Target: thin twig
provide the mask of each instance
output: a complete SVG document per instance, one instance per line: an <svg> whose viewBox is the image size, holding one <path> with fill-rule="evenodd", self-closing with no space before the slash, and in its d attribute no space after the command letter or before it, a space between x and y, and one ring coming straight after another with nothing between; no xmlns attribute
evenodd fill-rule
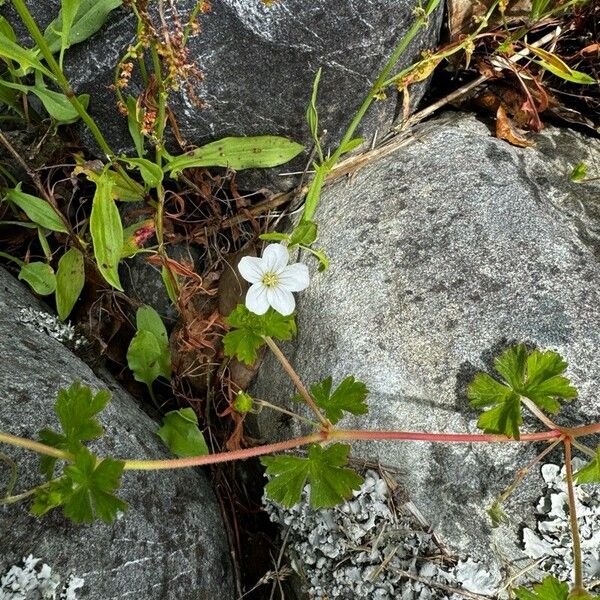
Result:
<svg viewBox="0 0 600 600"><path fill-rule="evenodd" d="M584 591L583 582L581 547L578 526L576 510L576 500L574 491L571 449L571 440L568 438L564 440L565 458L566 476L568 496L569 512L570 524L573 546L574 574L574 589L570 592Z"/></svg>

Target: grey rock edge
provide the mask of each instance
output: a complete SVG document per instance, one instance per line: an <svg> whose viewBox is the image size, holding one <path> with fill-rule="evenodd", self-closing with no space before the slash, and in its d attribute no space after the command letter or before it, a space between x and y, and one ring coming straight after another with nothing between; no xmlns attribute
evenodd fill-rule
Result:
<svg viewBox="0 0 600 600"><path fill-rule="evenodd" d="M570 182L569 172L581 160L593 171L600 162L600 142L575 132L549 127L535 138L536 148L515 148L493 137L487 125L472 116L448 113L417 129L414 143L395 154L358 172L351 183L338 183L325 190L316 217L320 227L318 244L333 258L330 271L316 274L309 288L298 296L298 338L284 349L303 380L310 385L332 374L335 383L352 373L370 388L368 416L343 420L342 426L367 429L475 432L478 412L469 407L464 388L477 370L490 370L490 361L508 344L520 342L559 351L569 363L569 374L581 395L558 420L566 425L600 420L596 389L600 374L597 350L600 344L600 184ZM533 505L544 482L533 473L508 504L512 525L492 531L485 511L502 490L512 482L516 469L526 464L541 449L539 445L459 445L387 442L354 444L353 457L373 459L401 470L400 482L447 545L485 560L490 569L501 570L501 559L523 559L516 530L521 522L532 524ZM268 357L251 392L261 398L288 406L293 388L275 360ZM262 411L258 427L265 442L299 434L299 427L273 412ZM534 418L526 417L526 428L538 427Z"/></svg>
<svg viewBox="0 0 600 600"><path fill-rule="evenodd" d="M313 79L319 67L323 67L319 98L320 126L328 131L325 146L337 142L395 45L414 22L415 0L340 0L333 6L325 0L307 3L302 0L284 0L268 8L258 0L222 0L213 3L212 11L200 18L202 33L189 41L190 57L205 75L195 92L207 105L199 109L184 90L172 96L172 109L178 120L181 135L188 143L198 145L226 136L261 135L284 135L311 147L310 133L305 122L305 112L310 98ZM115 66L135 37L135 24L131 11L114 11L103 29L86 42L72 47L67 53L66 69L76 92L91 94L90 110L110 144L119 152L132 149L125 119L118 114L115 95L108 87L113 83ZM444 9L438 8L427 29L419 34L398 65L399 70L418 60L421 52L437 46ZM377 129L383 134L390 125L398 106L392 93L389 101L376 103L365 118L358 133L369 139ZM58 12L58 1L26 0L35 18L44 28ZM264 183L265 171L243 174L246 189ZM180 0L176 5L182 15L188 15L197 0ZM279 172L303 170L307 158L306 154ZM411 96L414 106L423 95L427 86L414 86ZM271 183L281 188L291 187L292 179L272 177ZM5 6L2 10L15 23L13 10ZM136 95L142 91L134 82L130 92Z"/></svg>
<svg viewBox="0 0 600 600"><path fill-rule="evenodd" d="M197 470L153 472L125 472L119 494L129 503L129 510L111 526L99 522L89 526L76 526L65 520L60 513L52 513L40 519L27 513L29 502L0 507L0 575L30 554L47 564L63 582L71 576L85 580L84 587L77 591L77 598L99 600L130 598L185 600L229 599L235 597L226 536L215 496L206 477ZM78 379L96 390L109 387L114 397L100 417L107 434L91 446L100 456L164 458L169 456L156 433L158 427L114 381L100 381L86 365L56 340L36 328L31 318L32 311L44 311L44 305L34 299L23 286L4 270L0 269L0 394L1 401L0 430L19 436L34 438L42 427L58 428L53 408L57 390ZM4 445L0 449L14 460L18 468L17 494L42 483L37 455ZM3 464L0 468L0 493L4 494L9 470ZM22 323L20 316L23 308L27 314Z"/></svg>

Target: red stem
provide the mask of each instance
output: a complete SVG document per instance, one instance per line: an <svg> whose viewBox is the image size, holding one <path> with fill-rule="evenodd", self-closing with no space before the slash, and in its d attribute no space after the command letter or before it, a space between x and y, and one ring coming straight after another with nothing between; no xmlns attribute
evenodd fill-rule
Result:
<svg viewBox="0 0 600 600"><path fill-rule="evenodd" d="M519 441L503 435L493 434L431 433L422 432L351 430L332 430L329 435L329 439L358 440L368 440L372 441L395 440L420 441L430 442L479 443L499 442L540 441L560 438L562 433L557 430L526 434L521 434Z"/></svg>

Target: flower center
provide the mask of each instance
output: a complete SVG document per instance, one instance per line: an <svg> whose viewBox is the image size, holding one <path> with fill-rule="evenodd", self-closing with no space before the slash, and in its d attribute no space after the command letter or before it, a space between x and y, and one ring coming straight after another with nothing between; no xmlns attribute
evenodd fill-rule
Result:
<svg viewBox="0 0 600 600"><path fill-rule="evenodd" d="M265 287L272 288L277 286L279 282L279 278L277 274L272 272L267 272L263 274L261 282Z"/></svg>

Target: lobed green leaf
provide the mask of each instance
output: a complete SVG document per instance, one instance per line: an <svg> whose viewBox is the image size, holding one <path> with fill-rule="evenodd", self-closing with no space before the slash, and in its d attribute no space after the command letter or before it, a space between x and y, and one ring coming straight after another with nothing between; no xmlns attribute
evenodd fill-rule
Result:
<svg viewBox="0 0 600 600"><path fill-rule="evenodd" d="M317 405L324 410L325 414L332 424L335 424L343 417L344 411L355 415L368 413L368 408L365 402L368 391L365 384L355 380L354 376L350 376L345 378L333 392L331 391L333 378L329 377L317 384L311 386L311 394Z"/></svg>

